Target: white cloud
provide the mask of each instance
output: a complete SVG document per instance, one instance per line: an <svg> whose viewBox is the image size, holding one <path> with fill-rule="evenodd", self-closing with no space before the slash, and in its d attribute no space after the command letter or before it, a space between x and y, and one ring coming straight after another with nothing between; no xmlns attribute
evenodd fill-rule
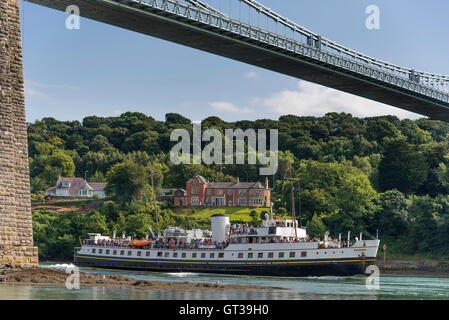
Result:
<svg viewBox="0 0 449 320"><path fill-rule="evenodd" d="M27 96L42 97L47 97L47 94L44 93L36 89L25 87L25 93Z"/></svg>
<svg viewBox="0 0 449 320"><path fill-rule="evenodd" d="M50 84L34 81L29 79L25 79L25 86L33 87L38 88L45 88L64 89L77 89L77 87L69 85L63 84Z"/></svg>
<svg viewBox="0 0 449 320"><path fill-rule="evenodd" d="M355 116L360 117L368 117L386 115L394 115L402 119L407 118L413 119L422 118L423 116L384 104L326 87L304 81L298 81L298 90L284 90L274 94L270 97L263 100L263 104L270 111L281 115L290 114L305 116L322 116L327 113L334 112L341 112L350 113Z"/></svg>
<svg viewBox="0 0 449 320"><path fill-rule="evenodd" d="M212 102L208 104L211 107L215 110L224 112L239 113L246 113L253 112L254 110L247 108L241 108L229 102Z"/></svg>
<svg viewBox="0 0 449 320"><path fill-rule="evenodd" d="M258 74L254 71L250 71L245 74L245 78L251 79L255 79L258 78Z"/></svg>

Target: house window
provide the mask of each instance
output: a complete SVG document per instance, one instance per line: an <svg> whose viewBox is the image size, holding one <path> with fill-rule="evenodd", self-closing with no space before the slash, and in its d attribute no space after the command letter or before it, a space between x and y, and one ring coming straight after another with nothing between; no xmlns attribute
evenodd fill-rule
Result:
<svg viewBox="0 0 449 320"><path fill-rule="evenodd" d="M197 253L192 253L192 258L196 258L197 257Z"/></svg>
<svg viewBox="0 0 449 320"><path fill-rule="evenodd" d="M158 252L157 255L157 257L162 257L162 252Z"/></svg>
<svg viewBox="0 0 449 320"><path fill-rule="evenodd" d="M62 187L70 187L70 182L63 182L62 185Z"/></svg>
<svg viewBox="0 0 449 320"><path fill-rule="evenodd" d="M186 258L186 253L184 251L182 254L182 258Z"/></svg>
<svg viewBox="0 0 449 320"><path fill-rule="evenodd" d="M117 250L113 250L113 255L117 255Z"/></svg>
<svg viewBox="0 0 449 320"><path fill-rule="evenodd" d="M96 253L96 249L92 249L92 253Z"/></svg>
<svg viewBox="0 0 449 320"><path fill-rule="evenodd" d="M217 195L223 195L223 189L217 189Z"/></svg>
<svg viewBox="0 0 449 320"><path fill-rule="evenodd" d="M132 255L132 251L128 251L128 256L131 256Z"/></svg>
<svg viewBox="0 0 449 320"><path fill-rule="evenodd" d="M241 259L243 258L243 253L238 253L238 258Z"/></svg>
<svg viewBox="0 0 449 320"><path fill-rule="evenodd" d="M146 254L147 257L151 256L150 255L150 251L147 251Z"/></svg>
<svg viewBox="0 0 449 320"><path fill-rule="evenodd" d="M201 253L201 258L205 258L206 256L206 254L205 253Z"/></svg>
<svg viewBox="0 0 449 320"><path fill-rule="evenodd" d="M88 194L88 190L80 190L79 193L80 196L87 196Z"/></svg>
<svg viewBox="0 0 449 320"><path fill-rule="evenodd" d="M110 250L106 250L106 254L110 254Z"/></svg>
<svg viewBox="0 0 449 320"><path fill-rule="evenodd" d="M178 253L176 252L175 253L174 251L173 256L175 259L178 255Z"/></svg>
<svg viewBox="0 0 449 320"><path fill-rule="evenodd" d="M279 252L278 255L279 258L284 258L284 252Z"/></svg>
<svg viewBox="0 0 449 320"><path fill-rule="evenodd" d="M246 190L244 189L239 189L239 195L245 195L246 194Z"/></svg>
<svg viewBox="0 0 449 320"><path fill-rule="evenodd" d="M263 252L259 252L258 255L259 260L261 258L263 258Z"/></svg>
<svg viewBox="0 0 449 320"><path fill-rule="evenodd" d="M290 258L294 258L295 256L295 252L290 252L290 255L289 253Z"/></svg>
<svg viewBox="0 0 449 320"><path fill-rule="evenodd" d="M164 257L169 257L169 252L165 252L164 255Z"/></svg>
<svg viewBox="0 0 449 320"><path fill-rule="evenodd" d="M210 253L210 258L214 258L215 256L215 254L214 253Z"/></svg>
<svg viewBox="0 0 449 320"><path fill-rule="evenodd" d="M228 189L228 195L231 196L233 195L233 190L232 189Z"/></svg>
<svg viewBox="0 0 449 320"><path fill-rule="evenodd" d="M103 250L101 249L99 249L99 254L102 254Z"/></svg>
<svg viewBox="0 0 449 320"><path fill-rule="evenodd" d="M268 254L268 258L273 258L274 255L273 252L269 252Z"/></svg>
<svg viewBox="0 0 449 320"><path fill-rule="evenodd" d="M199 203L198 201L198 197L192 197L191 200L191 204L195 204L195 205Z"/></svg>
<svg viewBox="0 0 449 320"><path fill-rule="evenodd" d="M248 258L253 258L253 253L248 253Z"/></svg>
<svg viewBox="0 0 449 320"><path fill-rule="evenodd" d="M141 251L138 251L137 254L137 256L141 256Z"/></svg>
<svg viewBox="0 0 449 320"><path fill-rule="evenodd" d="M210 195L212 194L212 189L207 189L207 194Z"/></svg>
<svg viewBox="0 0 449 320"><path fill-rule="evenodd" d="M246 205L246 198L239 198L238 200L238 204L241 205Z"/></svg>
<svg viewBox="0 0 449 320"><path fill-rule="evenodd" d="M121 250L120 252L120 256L121 254L123 257L124 253L124 250Z"/></svg>
<svg viewBox="0 0 449 320"><path fill-rule="evenodd" d="M306 251L302 251L301 253L301 257L306 257L307 256L307 252Z"/></svg>
<svg viewBox="0 0 449 320"><path fill-rule="evenodd" d="M250 198L250 204L253 205L262 205L262 198Z"/></svg>
<svg viewBox="0 0 449 320"><path fill-rule="evenodd" d="M195 195L199 194L199 190L196 186L195 188L192 188L192 194L196 194Z"/></svg>
<svg viewBox="0 0 449 320"><path fill-rule="evenodd" d="M218 256L218 258L224 258L224 253L219 253Z"/></svg>

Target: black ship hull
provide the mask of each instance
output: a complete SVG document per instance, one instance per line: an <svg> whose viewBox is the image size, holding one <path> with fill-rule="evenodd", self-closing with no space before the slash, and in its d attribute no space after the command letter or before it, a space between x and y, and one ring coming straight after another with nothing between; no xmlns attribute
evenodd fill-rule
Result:
<svg viewBox="0 0 449 320"><path fill-rule="evenodd" d="M191 272L242 275L271 276L286 277L329 276L341 276L368 275L367 268L369 266L375 264L375 258L369 258L336 259L328 260L303 260L246 262L224 261L209 261L187 260L179 261L171 260L114 258L83 255L76 254L74 258L75 265L79 267L100 268L130 270L141 270L160 272Z"/></svg>

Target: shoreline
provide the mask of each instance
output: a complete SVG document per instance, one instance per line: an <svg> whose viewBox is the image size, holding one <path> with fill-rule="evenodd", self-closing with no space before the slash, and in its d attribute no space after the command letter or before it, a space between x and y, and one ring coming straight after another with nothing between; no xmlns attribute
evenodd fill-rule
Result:
<svg viewBox="0 0 449 320"><path fill-rule="evenodd" d="M392 275L422 276L435 277L449 277L449 266L446 262L442 262L435 260L428 260L424 261L416 260L390 260L385 263L382 261L378 261L377 265L379 268L381 274Z"/></svg>
<svg viewBox="0 0 449 320"><path fill-rule="evenodd" d="M232 290L239 291L251 291L286 290L285 288L277 287L249 285L240 285L220 284L186 282L167 282L159 281L139 280L119 275L108 275L80 272L79 277L79 282L80 288L101 287L115 287L155 291L158 290L179 290L184 291L209 290L228 291ZM62 270L44 267L0 267L0 285L25 285L36 286L59 287L65 287L67 278L72 275Z"/></svg>

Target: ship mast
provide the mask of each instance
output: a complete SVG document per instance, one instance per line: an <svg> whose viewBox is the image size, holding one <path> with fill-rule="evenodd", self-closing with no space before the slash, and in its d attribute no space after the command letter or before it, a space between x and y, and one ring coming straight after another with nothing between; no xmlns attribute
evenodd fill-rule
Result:
<svg viewBox="0 0 449 320"><path fill-rule="evenodd" d="M293 187L293 177L291 163L289 167L290 171L290 178L287 178L287 180L290 180L291 192L291 199L292 215L294 224L295 234L295 240L297 240L298 239L297 234L297 224L295 210L294 192Z"/></svg>
<svg viewBox="0 0 449 320"><path fill-rule="evenodd" d="M154 189L155 191L154 184L154 180L153 176L154 174L152 170L151 173L151 178L152 190L154 206L156 220L157 238L156 240L158 240L160 236L159 226L158 217L157 204L156 199L156 195Z"/></svg>

